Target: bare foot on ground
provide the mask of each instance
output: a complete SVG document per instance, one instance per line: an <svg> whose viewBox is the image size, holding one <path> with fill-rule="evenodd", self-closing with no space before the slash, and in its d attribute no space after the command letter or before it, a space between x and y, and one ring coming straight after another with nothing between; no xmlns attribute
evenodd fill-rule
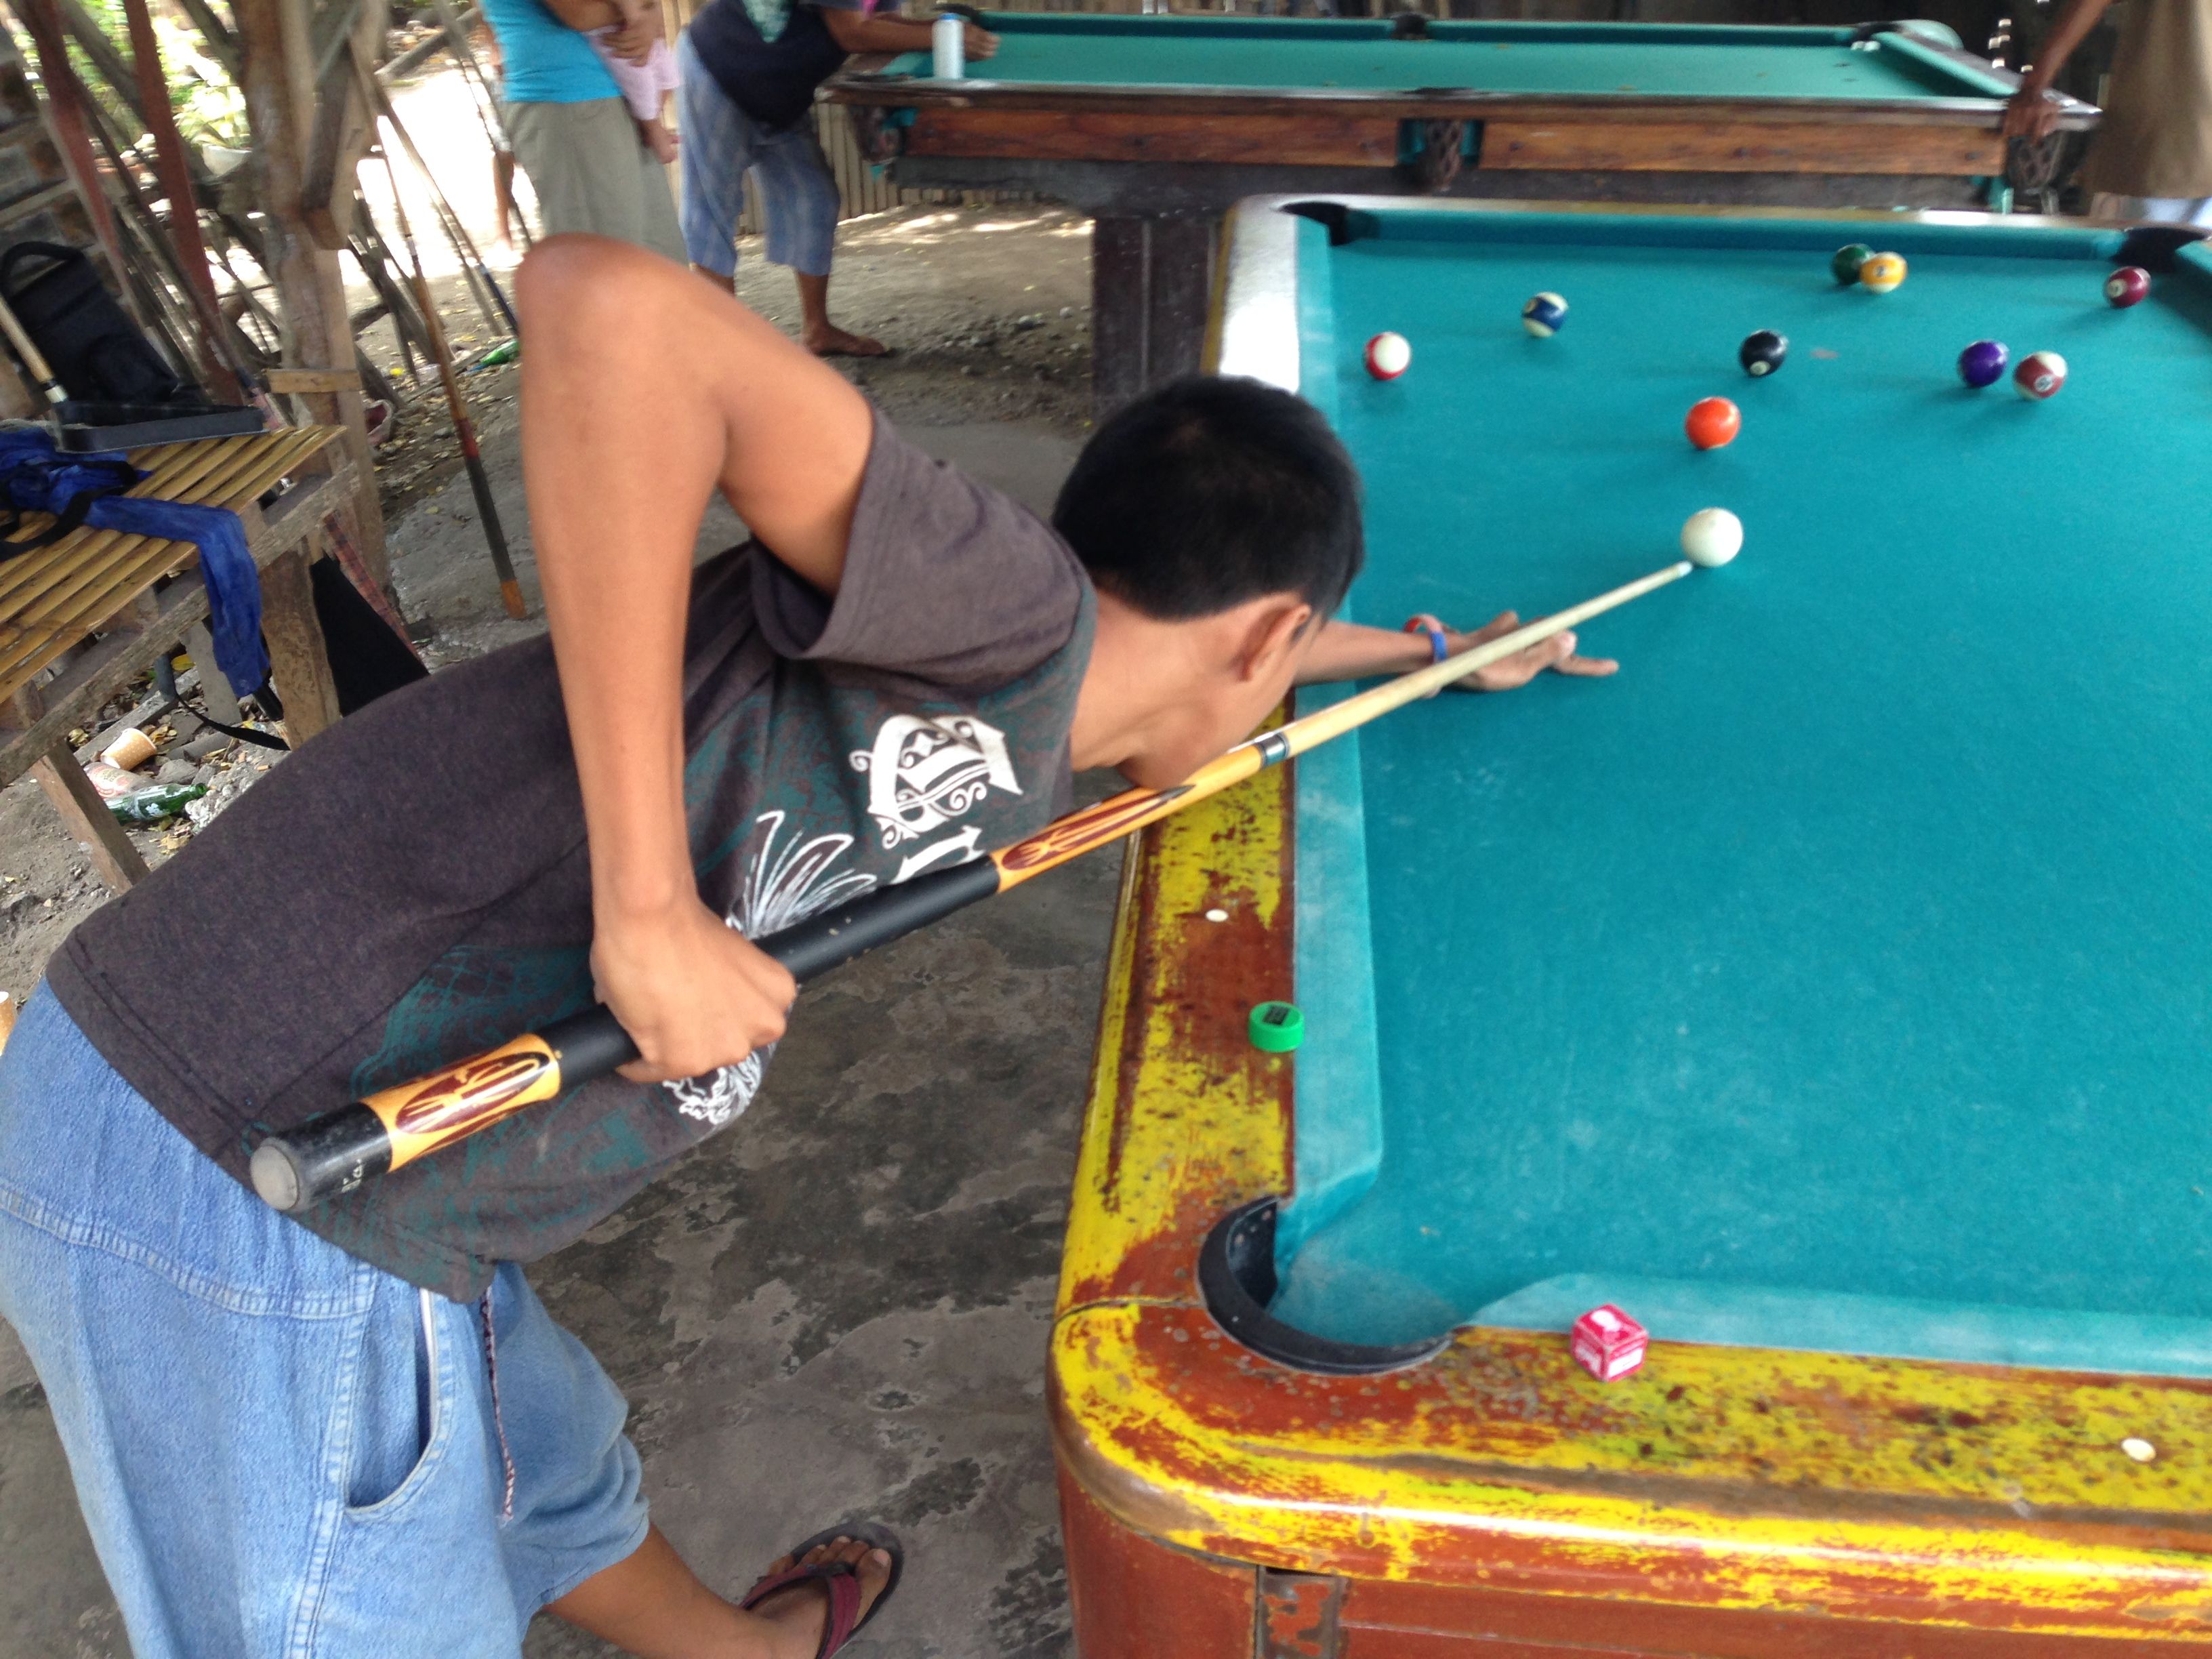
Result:
<svg viewBox="0 0 2212 1659"><path fill-rule="evenodd" d="M858 357L877 357L889 355L889 349L878 340L832 325L817 330L807 330L803 336L803 343L817 356L846 356Z"/></svg>

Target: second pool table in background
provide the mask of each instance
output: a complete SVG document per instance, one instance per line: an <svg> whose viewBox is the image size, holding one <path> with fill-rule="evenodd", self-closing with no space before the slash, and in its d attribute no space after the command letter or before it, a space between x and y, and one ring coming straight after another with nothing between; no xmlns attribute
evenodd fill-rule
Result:
<svg viewBox="0 0 2212 1659"><path fill-rule="evenodd" d="M1094 215L1094 374L1101 407L1197 365L1220 215L1237 199L1256 193L1392 191L1497 198L1876 207L1973 206L2005 195L2008 154L1997 130L2015 77L1954 46L1897 28L1479 21L984 13L1000 49L959 82L933 79L927 53L858 61L829 84L901 185L1035 192ZM2066 100L2060 123L2069 132L2094 125L2095 110Z"/></svg>

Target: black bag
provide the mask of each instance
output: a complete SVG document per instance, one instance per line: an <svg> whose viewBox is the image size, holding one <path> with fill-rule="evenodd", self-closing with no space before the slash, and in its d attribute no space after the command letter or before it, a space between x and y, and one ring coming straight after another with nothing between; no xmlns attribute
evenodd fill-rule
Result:
<svg viewBox="0 0 2212 1659"><path fill-rule="evenodd" d="M379 697L429 675L412 647L362 596L335 559L316 559L309 567L314 611L323 635L341 715L349 715ZM289 748L282 739L258 731L228 725L201 714L204 726L248 743L271 749ZM272 684L265 682L252 696L273 719L283 719L283 704ZM173 696L173 681L163 686Z"/></svg>
<svg viewBox="0 0 2212 1659"><path fill-rule="evenodd" d="M408 641L400 636L359 592L335 559L316 560L309 568L315 611L324 636L340 712L348 716L381 696L429 675Z"/></svg>
<svg viewBox="0 0 2212 1659"><path fill-rule="evenodd" d="M178 376L106 289L93 260L80 249L33 240L16 243L0 256L0 294L46 361L56 380L73 400L97 403L205 407L208 400L197 386Z"/></svg>

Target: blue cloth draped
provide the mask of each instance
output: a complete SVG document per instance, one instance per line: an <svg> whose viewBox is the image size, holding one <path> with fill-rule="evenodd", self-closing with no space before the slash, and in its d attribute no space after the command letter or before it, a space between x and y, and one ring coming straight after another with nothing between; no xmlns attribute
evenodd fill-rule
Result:
<svg viewBox="0 0 2212 1659"><path fill-rule="evenodd" d="M239 516L228 509L122 495L144 475L120 451L67 455L58 451L52 432L40 426L0 428L0 497L20 512L61 513L82 495L94 495L84 522L96 527L193 544L198 550L202 578L208 593L216 665L238 696L249 696L267 681L270 662L261 638L261 598L258 577Z"/></svg>

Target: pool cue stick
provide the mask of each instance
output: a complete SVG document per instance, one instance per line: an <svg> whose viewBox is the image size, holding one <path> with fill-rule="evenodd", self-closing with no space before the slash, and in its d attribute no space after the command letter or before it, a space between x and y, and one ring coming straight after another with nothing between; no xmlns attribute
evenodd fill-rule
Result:
<svg viewBox="0 0 2212 1659"><path fill-rule="evenodd" d="M504 608L511 618L523 619L528 611L516 574L445 331L401 197L387 140L384 140L379 125L379 145L398 224L412 268L409 278L438 370L465 465L500 586ZM380 123L377 85L351 45L347 48L374 124Z"/></svg>
<svg viewBox="0 0 2212 1659"><path fill-rule="evenodd" d="M68 392L58 385L47 362L8 304L0 300L0 332L3 332L49 404L56 407L68 401Z"/></svg>
<svg viewBox="0 0 2212 1659"><path fill-rule="evenodd" d="M1694 566L1685 560L1237 744L1170 789L1133 788L1056 820L1043 830L983 858L870 892L754 943L803 983L847 961L1088 853L1452 684L1493 663L1690 574ZM369 1096L262 1141L251 1158L254 1188L273 1208L295 1213L627 1064L639 1051L607 1006L596 1005L486 1053Z"/></svg>
<svg viewBox="0 0 2212 1659"><path fill-rule="evenodd" d="M368 81L375 107L398 137L415 174L426 191L434 214L455 254L464 263L465 275L472 275L489 294L510 334L520 339L519 319L450 203L401 119L385 88L371 76ZM487 311L487 321L494 320Z"/></svg>

